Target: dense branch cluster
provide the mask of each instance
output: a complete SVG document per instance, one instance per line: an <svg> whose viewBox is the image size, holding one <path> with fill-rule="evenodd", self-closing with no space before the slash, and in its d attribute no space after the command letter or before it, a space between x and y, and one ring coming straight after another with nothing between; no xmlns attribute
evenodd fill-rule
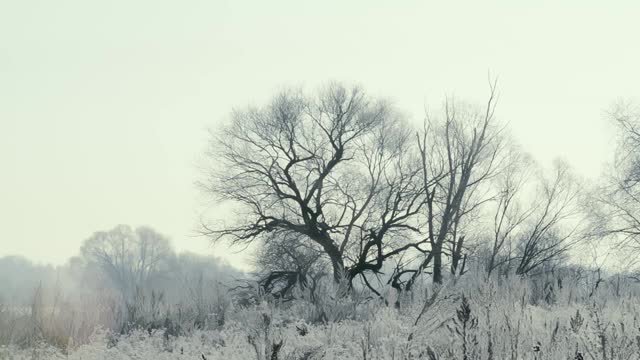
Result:
<svg viewBox="0 0 640 360"><path fill-rule="evenodd" d="M212 195L233 205L237 213L231 222L203 224L204 232L215 240L229 239L234 244L260 243L259 263L263 269L306 279L310 272L319 273L324 265L330 266L335 282L360 280L375 292L369 277L385 274L385 281L398 290L409 289L421 274L430 271L434 282L442 282L444 265L449 264L452 276L463 274L470 257L488 248L488 273L507 264L520 274L527 273L563 254L576 241L575 233L564 226L572 215L576 196L569 169L558 166L551 179L536 177L538 195L528 203L520 190L531 183L530 176L523 175L523 169L534 164L515 147L510 145L503 127L495 120L496 92L494 83L485 107L480 108L447 99L440 116L427 115L422 127L416 129L388 102L367 96L362 89L331 84L314 94L285 90L265 106L233 111L230 122L212 134L210 157L213 162L202 185ZM482 225L493 218L493 228Z"/></svg>

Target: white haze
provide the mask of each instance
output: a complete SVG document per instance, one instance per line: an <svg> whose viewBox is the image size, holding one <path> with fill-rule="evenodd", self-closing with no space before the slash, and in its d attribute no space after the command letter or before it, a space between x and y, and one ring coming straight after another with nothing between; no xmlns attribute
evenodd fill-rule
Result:
<svg viewBox="0 0 640 360"><path fill-rule="evenodd" d="M637 95L640 90L640 51L637 45L639 3L628 1L453 2L301 1L121 1L95 2L81 0L45 1L2 1L0 15L0 255L17 254L39 262L62 264L79 249L81 242L96 230L109 229L117 224L148 225L169 236L177 249L225 257L236 266L248 268L247 255L233 253L224 247L212 247L206 239L194 235L200 213L206 205L192 183L200 176L197 166L208 136L206 129L224 121L233 107L262 102L284 85L315 86L330 79L360 83L373 94L390 97L416 121L420 121L425 104L437 108L446 94L481 102L488 92L487 72L499 78L500 101L497 116L508 122L517 140L544 165L557 156L566 158L583 177L597 177L611 150L611 133L603 113L615 99Z"/></svg>

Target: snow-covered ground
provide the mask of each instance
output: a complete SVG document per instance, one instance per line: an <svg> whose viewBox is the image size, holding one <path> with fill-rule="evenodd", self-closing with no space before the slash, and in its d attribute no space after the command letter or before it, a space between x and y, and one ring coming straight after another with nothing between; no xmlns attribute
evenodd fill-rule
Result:
<svg viewBox="0 0 640 360"><path fill-rule="evenodd" d="M468 359L610 359L640 359L640 299L630 287L620 289L605 281L592 295L590 291L569 286L559 287L536 295L531 287L519 282L505 284L461 285L449 286L435 292L431 289L402 300L400 308L385 305L378 299L332 299L328 297L321 302L293 301L286 304L274 304L265 301L249 307L229 307L224 325L205 330L193 330L187 335L173 336L163 329L134 331L127 335L115 336L104 330L97 330L86 344L74 344L73 339L68 340L68 349L60 349L43 343L25 349L13 345L0 348L0 359L223 359L228 360L245 359L464 359L465 353ZM324 312L327 322L314 322Z"/></svg>

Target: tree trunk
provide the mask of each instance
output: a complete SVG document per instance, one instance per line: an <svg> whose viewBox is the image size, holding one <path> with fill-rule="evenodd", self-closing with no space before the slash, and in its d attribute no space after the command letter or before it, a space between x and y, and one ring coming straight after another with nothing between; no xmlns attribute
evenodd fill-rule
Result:
<svg viewBox="0 0 640 360"><path fill-rule="evenodd" d="M455 276L458 272L458 267L463 257L462 253L462 249L465 237L461 235L456 242L454 239L452 254L451 274ZM460 275L462 275L463 267L460 271Z"/></svg>
<svg viewBox="0 0 640 360"><path fill-rule="evenodd" d="M442 245L441 243L432 247L433 257L433 282L437 284L441 284L443 280L442 275Z"/></svg>
<svg viewBox="0 0 640 360"><path fill-rule="evenodd" d="M343 274L344 267L343 262L341 258L336 258L338 259L331 258L334 280L336 283L340 283L343 279L344 275Z"/></svg>
<svg viewBox="0 0 640 360"><path fill-rule="evenodd" d="M494 269L495 261L495 259L496 255L494 250L491 255L488 266L487 267L487 276L490 277Z"/></svg>
<svg viewBox="0 0 640 360"><path fill-rule="evenodd" d="M332 265L334 281L339 284L343 279L344 277L344 262L341 254L338 248L332 244L328 244L323 246L325 251L329 257Z"/></svg>

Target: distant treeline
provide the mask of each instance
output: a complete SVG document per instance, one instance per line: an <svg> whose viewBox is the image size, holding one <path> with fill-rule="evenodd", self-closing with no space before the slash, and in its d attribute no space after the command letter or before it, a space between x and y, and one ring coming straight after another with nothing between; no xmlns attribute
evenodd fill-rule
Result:
<svg viewBox="0 0 640 360"><path fill-rule="evenodd" d="M245 277L243 273L217 257L199 255L187 252L176 254L167 238L147 227L132 229L124 224L109 231L97 232L85 241L79 255L70 258L66 264L57 266L35 263L21 256L6 256L0 258L0 304L22 305L30 304L37 288L46 289L45 294L74 294L80 297L82 293L95 293L99 291L107 291L118 297L125 299L132 297L139 290L153 290L163 294L168 299L177 302L184 296L186 284L203 283L212 286L218 283Z"/></svg>

